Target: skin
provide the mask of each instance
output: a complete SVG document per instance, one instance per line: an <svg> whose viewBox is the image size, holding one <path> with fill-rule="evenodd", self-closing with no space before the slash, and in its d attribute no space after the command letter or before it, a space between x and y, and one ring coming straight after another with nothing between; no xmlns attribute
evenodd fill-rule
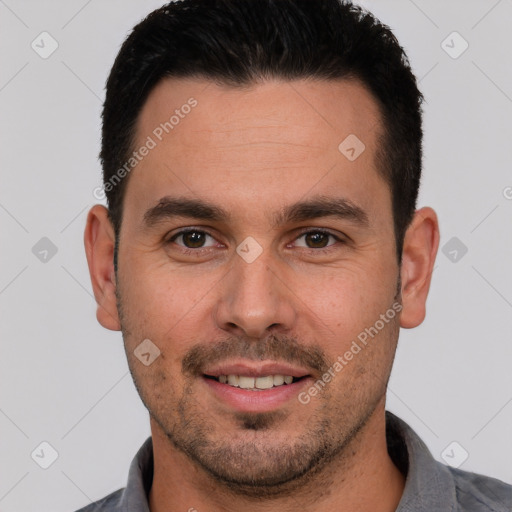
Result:
<svg viewBox="0 0 512 512"><path fill-rule="evenodd" d="M99 321L106 329L122 330L129 365L139 393L149 411L155 458L153 485L149 497L151 512L170 510L250 510L395 511L402 494L405 480L388 455L385 436L385 394L398 339L399 327L411 328L421 324L440 236L435 212L428 206L417 211L406 234L400 268L396 258L390 190L377 171L374 161L381 122L376 100L356 81L267 81L237 90L200 79L165 79L154 88L138 119L135 148L141 146L154 129L192 96L199 103L131 172L126 188L116 276L113 265L114 233L104 206L96 205L89 212L85 234L85 245ZM228 347L231 360L293 361L306 367L313 382L322 376L323 370L346 352L360 332L374 324L396 302L403 308L307 405L292 398L271 412L241 413L217 398L200 375L184 372L181 364L197 349L202 350L198 368ZM274 226L271 217L289 204L319 195L347 199L367 213L368 225L330 216ZM144 213L167 195L206 200L227 210L232 218L222 222L184 218L168 218L149 228L143 224ZM185 244L197 251L189 238L169 239L186 226L206 231L202 253L184 254ZM149 367L141 364L132 351L148 337L162 352ZM337 147L351 133L365 143L365 151L354 161L349 161ZM262 253L250 264L237 254L236 247L250 235L261 245ZM305 228L324 228L342 240L302 235Z"/></svg>

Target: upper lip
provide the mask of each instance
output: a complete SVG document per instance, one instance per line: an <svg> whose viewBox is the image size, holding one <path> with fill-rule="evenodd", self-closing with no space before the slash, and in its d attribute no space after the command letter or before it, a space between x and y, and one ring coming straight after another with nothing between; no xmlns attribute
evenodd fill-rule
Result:
<svg viewBox="0 0 512 512"><path fill-rule="evenodd" d="M310 374L307 370L284 363L272 362L261 363L249 362L241 362L235 363L223 362L204 369L204 374L215 377L222 375L240 375L254 377L260 377L272 375L277 375L290 376L298 378L306 376Z"/></svg>

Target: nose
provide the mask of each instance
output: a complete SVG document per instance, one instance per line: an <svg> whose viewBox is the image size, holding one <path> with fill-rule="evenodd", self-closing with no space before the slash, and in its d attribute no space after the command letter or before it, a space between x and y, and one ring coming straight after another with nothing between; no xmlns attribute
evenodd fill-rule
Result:
<svg viewBox="0 0 512 512"><path fill-rule="evenodd" d="M215 321L218 327L235 335L261 339L271 332L287 332L292 328L296 319L296 308L294 304L295 296L286 281L286 270L264 252L255 261L248 263L236 254L234 258L233 266L219 284L219 296L214 313Z"/></svg>

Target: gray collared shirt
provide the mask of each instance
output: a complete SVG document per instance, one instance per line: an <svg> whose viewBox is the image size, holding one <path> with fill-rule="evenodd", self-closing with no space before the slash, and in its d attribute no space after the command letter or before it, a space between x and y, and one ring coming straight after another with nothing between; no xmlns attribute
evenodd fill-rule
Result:
<svg viewBox="0 0 512 512"><path fill-rule="evenodd" d="M435 460L419 436L401 419L387 411L386 416L386 429L388 452L396 465L406 477L405 489L396 512L512 512L512 486L493 478L449 467ZM139 450L131 464L126 487L115 492L96 502L76 512L149 512L148 497L153 477L153 461L152 440L150 436Z"/></svg>

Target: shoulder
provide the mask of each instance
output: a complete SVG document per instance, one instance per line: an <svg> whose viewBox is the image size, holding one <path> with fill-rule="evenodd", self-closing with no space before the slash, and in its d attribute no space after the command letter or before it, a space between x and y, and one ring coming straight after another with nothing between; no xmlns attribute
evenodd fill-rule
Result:
<svg viewBox="0 0 512 512"><path fill-rule="evenodd" d="M448 467L454 479L457 503L459 504L461 511L480 512L510 512L512 509L512 486L500 480L487 476L454 468Z"/></svg>
<svg viewBox="0 0 512 512"><path fill-rule="evenodd" d="M103 498L84 507L75 512L112 512L121 511L121 499L123 495L124 487L108 495Z"/></svg>

